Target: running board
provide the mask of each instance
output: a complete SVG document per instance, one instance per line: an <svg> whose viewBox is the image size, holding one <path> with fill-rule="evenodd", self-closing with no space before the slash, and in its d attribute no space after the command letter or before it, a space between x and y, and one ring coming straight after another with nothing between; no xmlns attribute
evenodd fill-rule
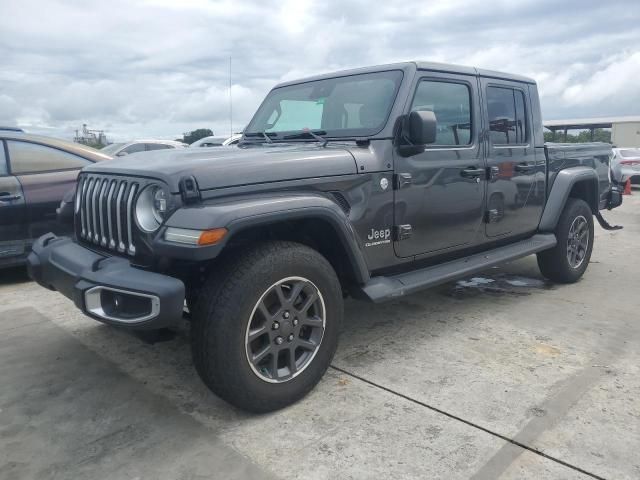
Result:
<svg viewBox="0 0 640 480"><path fill-rule="evenodd" d="M506 262L515 260L553 247L558 243L554 234L537 234L530 238L516 243L441 264L392 276L384 276L372 277L361 289L365 296L372 301L378 303L461 278Z"/></svg>

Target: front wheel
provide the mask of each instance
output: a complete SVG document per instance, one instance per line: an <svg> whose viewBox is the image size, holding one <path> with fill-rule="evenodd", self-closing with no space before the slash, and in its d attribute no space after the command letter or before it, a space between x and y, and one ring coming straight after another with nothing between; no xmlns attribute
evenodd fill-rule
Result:
<svg viewBox="0 0 640 480"><path fill-rule="evenodd" d="M590 207L583 199L569 198L561 215L555 230L557 245L553 248L537 254L538 265L543 275L553 281L561 283L573 283L580 279L588 267L593 247L594 233L593 215Z"/></svg>
<svg viewBox="0 0 640 480"><path fill-rule="evenodd" d="M319 381L328 367L335 352L343 310L341 287L334 270L326 259L314 250L303 245L289 242L270 242L236 254L235 259L222 265L204 285L194 308L192 326L192 350L196 369L207 386L215 393L233 405L254 412L267 412L287 406L306 395Z"/></svg>

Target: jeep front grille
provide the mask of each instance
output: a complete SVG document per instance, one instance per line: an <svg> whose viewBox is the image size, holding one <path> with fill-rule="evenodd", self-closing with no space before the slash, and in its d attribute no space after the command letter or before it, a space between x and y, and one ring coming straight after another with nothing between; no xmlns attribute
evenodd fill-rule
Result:
<svg viewBox="0 0 640 480"><path fill-rule="evenodd" d="M135 197L141 185L129 179L114 178L101 175L83 175L78 183L76 194L80 196L79 210L76 214L76 231L81 239L107 249L135 256L135 247L133 238Z"/></svg>

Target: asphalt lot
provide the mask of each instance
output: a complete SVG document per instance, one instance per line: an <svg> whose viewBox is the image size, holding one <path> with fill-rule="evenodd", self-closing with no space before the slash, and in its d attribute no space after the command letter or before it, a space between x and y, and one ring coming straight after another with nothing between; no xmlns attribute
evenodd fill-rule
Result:
<svg viewBox="0 0 640 480"><path fill-rule="evenodd" d="M0 271L0 478L183 479L211 478L356 479L416 478L535 479L640 478L640 324L640 281L640 189L606 219L626 226L622 232L606 232L598 228L592 262L583 280L573 286L550 285L540 276L533 256L469 279L378 306L348 301L340 347L332 366L320 385L303 401L278 413L256 416L237 411L212 395L200 382L191 365L186 324L173 338L155 344L85 318L63 297L29 282L22 270Z"/></svg>

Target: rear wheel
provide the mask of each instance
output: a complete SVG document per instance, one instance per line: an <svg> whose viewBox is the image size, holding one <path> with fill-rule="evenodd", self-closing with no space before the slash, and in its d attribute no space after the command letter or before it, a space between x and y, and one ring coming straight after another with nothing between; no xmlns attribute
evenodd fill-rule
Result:
<svg viewBox="0 0 640 480"><path fill-rule="evenodd" d="M192 350L196 369L209 388L229 403L249 411L266 412L281 408L305 396L319 381L328 367L336 349L343 308L340 283L330 263L316 251L303 245L289 242L270 242L236 254L237 258L222 265L205 284L194 308L192 324Z"/></svg>
<svg viewBox="0 0 640 480"><path fill-rule="evenodd" d="M572 283L577 281L585 272L590 260L593 246L594 232L593 215L589 206L583 199L569 198L561 215L555 230L557 245L553 248L537 254L538 265L543 275L553 281L561 283Z"/></svg>

